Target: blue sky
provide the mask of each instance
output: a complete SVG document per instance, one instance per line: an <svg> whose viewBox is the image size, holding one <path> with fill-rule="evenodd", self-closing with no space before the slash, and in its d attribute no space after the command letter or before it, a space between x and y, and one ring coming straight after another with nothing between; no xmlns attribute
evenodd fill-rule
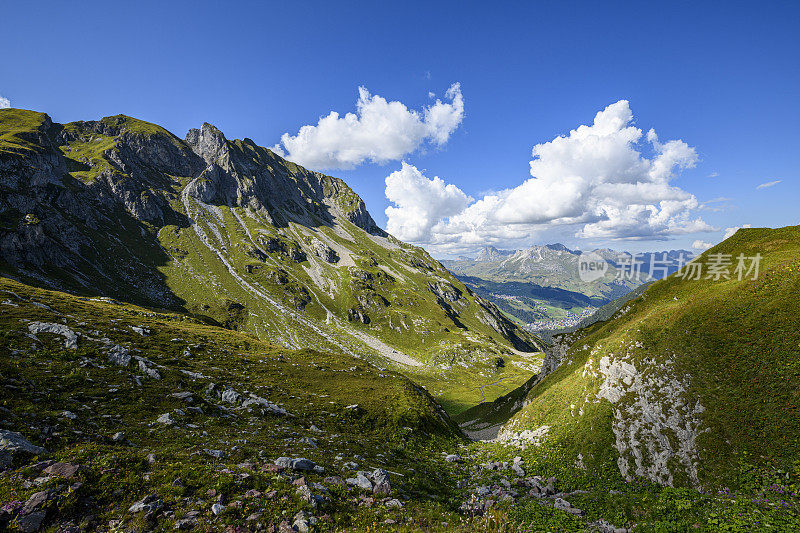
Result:
<svg viewBox="0 0 800 533"><path fill-rule="evenodd" d="M467 251L484 242L509 247L560 240L577 247L604 245L635 250L689 247L696 241L717 243L727 227L797 225L800 175L800 2L639 2L421 3L243 2L229 5L207 2L71 3L61 2L7 2L2 5L4 54L0 67L0 94L14 107L46 111L55 121L87 120L122 113L161 124L179 136L208 120L232 138L250 137L263 146L274 146L285 132L294 137L306 125L313 135L298 156L312 162L329 139L317 123L331 112L356 113L360 86L390 102L401 102L408 112L380 122L402 137L409 119L419 132L396 150L325 172L345 179L364 199L377 222L443 256ZM612 157L636 154L652 167L667 142L675 140L686 150L669 172L659 177L637 166L636 189L659 190L636 200L642 209L620 209L619 199L629 197L611 184L620 181L601 167ZM625 135L629 127L641 129L641 138L609 156L575 162L588 146L579 139L561 149L548 143L582 125L592 126L596 113L624 100L606 116ZM350 136L336 139L335 155L374 152L350 142L386 147L381 132L357 123ZM424 113L439 99L450 123L430 124ZM541 145L541 175L531 182L532 148ZM453 84L458 82L464 112L454 109ZM388 201L386 178L392 174L394 202ZM658 145L647 140L651 127L658 135ZM670 209L658 204L659 199L676 202ZM396 210L389 221L385 209L391 205Z"/></svg>

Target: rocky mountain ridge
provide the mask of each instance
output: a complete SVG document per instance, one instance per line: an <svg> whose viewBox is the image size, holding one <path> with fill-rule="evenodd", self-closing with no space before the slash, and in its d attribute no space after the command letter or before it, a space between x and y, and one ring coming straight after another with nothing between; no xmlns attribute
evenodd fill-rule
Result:
<svg viewBox="0 0 800 533"><path fill-rule="evenodd" d="M514 359L518 352L535 352L542 346L537 339L510 322L493 304L476 295L423 250L403 243L378 228L360 197L340 179L302 168L247 139L230 141L210 123L189 131L184 141L159 126L121 115L96 121L55 124L44 113L4 108L0 113L0 272L29 283L89 295L100 295L151 307L184 311L215 324L247 332L289 348L314 348L353 354L447 380L454 356L475 374L496 373L495 358Z"/></svg>

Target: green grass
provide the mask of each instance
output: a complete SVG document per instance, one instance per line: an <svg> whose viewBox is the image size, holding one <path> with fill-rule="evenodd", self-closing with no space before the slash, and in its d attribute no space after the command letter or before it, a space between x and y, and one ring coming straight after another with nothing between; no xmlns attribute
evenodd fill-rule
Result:
<svg viewBox="0 0 800 533"><path fill-rule="evenodd" d="M0 109L0 152L12 152L23 153L38 148L36 136L38 131L46 121L47 114L12 108Z"/></svg>
<svg viewBox="0 0 800 533"><path fill-rule="evenodd" d="M698 261L703 262L713 253L756 255L762 253L761 274L757 280L689 281L674 275L654 284L613 319L576 333L565 364L531 391L527 400L531 403L509 423L516 429L552 425L551 439L564 445L574 456L580 453L607 469L615 469L616 456L611 432L612 406L607 400L593 402L603 380L602 375L584 372L585 366L595 370L601 357L622 358L650 375L658 376L665 361L674 376L688 376L688 388L680 396L687 406L699 401L706 410L699 416L701 431L697 439L700 483L705 486L735 485L740 465L773 461L787 465L800 458L800 419L797 415L800 398L800 340L796 319L800 310L797 297L800 292L800 226L772 230L747 228L704 254ZM688 484L677 464L673 466L676 484ZM635 396L627 394L618 405L623 413ZM655 400L662 398L655 389Z"/></svg>

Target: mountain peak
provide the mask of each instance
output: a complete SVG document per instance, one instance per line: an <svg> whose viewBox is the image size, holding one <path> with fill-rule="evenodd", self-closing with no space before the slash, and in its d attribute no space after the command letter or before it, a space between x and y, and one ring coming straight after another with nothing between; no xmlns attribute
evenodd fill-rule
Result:
<svg viewBox="0 0 800 533"><path fill-rule="evenodd" d="M200 129L190 129L187 133L185 140L191 147L193 151L204 159L209 164L217 160L227 149L227 140L222 132L210 123L204 122Z"/></svg>
<svg viewBox="0 0 800 533"><path fill-rule="evenodd" d="M513 254L513 251L505 250L501 250L493 246L485 246L480 249L474 261L483 262L500 261Z"/></svg>

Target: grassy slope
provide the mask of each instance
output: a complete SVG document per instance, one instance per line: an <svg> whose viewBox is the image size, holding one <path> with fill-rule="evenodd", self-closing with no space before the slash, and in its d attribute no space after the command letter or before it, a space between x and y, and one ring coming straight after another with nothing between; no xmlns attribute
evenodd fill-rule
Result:
<svg viewBox="0 0 800 533"><path fill-rule="evenodd" d="M700 416L703 430L697 439L702 484L735 483L741 465L775 460L789 465L797 461L800 442L800 419L797 415L800 396L800 334L797 327L800 286L800 226L777 229L746 229L705 253L699 261L704 262L712 253L763 255L759 280L685 281L675 276L655 283L612 320L596 324L582 332L568 353L568 362L531 391L527 399L531 403L508 424L515 429L552 425L551 441L559 444L571 456L593 457L596 465L616 471L611 403L593 400L604 379L588 371L603 357L618 358L621 354L641 371L659 373L652 361L663 362L671 355L675 374L689 376L690 385L682 397L687 404L699 400L706 410ZM620 405L627 406L631 395L626 395ZM688 482L676 476L676 483Z"/></svg>
<svg viewBox="0 0 800 533"><path fill-rule="evenodd" d="M174 505L178 517L192 497L204 500L208 487L224 491L227 503L252 488L277 490L290 498L268 504L269 520L282 519L282 511L300 506L287 481L256 472L243 484L236 474L248 470L234 466L247 460L257 465L283 455L308 457L325 466L328 475L338 473L342 463L360 454L362 466L383 466L404 476L396 476L398 489L410 495L437 492L436 483L423 472L439 469L426 450L452 441L458 433L427 394L405 378L393 372L382 372L356 358L309 351L287 351L240 333L204 325L184 315L156 312L125 304L83 298L37 289L0 277L0 359L2 428L21 431L27 438L48 448L48 458L71 460L85 464L81 502L64 500L64 515L81 512L87 497L97 509L96 520L120 518L135 525L135 517L124 512L133 501L155 491ZM209 383L254 393L282 406L296 417L261 415L244 410L220 408L220 399L203 391ZM109 363L102 337L132 349L133 354L151 360L162 379L148 378L134 363L127 369ZM41 332L36 341L26 335L28 320L65 324L80 335L77 349L66 349L61 336ZM21 500L44 487L23 488L23 476L0 476L1 501ZM339 527L362 519L344 493L333 499ZM192 392L204 413L187 412L187 403L169 395L181 391ZM227 513L222 522L237 521L265 502L249 502L243 509ZM176 426L166 427L155 422L158 415L182 408ZM133 446L112 444L109 437L122 430ZM227 458L217 461L203 454L204 449L224 449ZM150 452L156 453L159 461L150 468L143 459ZM142 337L130 327L145 326L152 334ZM305 436L318 440L319 449L301 441ZM171 485L176 476L184 479L185 487ZM78 415L73 421L63 416L66 410ZM206 520L219 524L209 512ZM194 378L183 371L203 374ZM313 423L322 433L309 429Z"/></svg>
<svg viewBox="0 0 800 533"><path fill-rule="evenodd" d="M75 462L83 467L68 483L81 482L82 487L60 493L50 513L47 526L72 525L84 530L167 531L190 511L198 511L196 531L220 531L227 526L255 525L245 519L257 511L264 526L292 518L302 508L321 518L318 531L387 531L386 519L396 520L396 531L594 531L589 524L600 517L618 525L637 525L636 532L693 531L789 531L798 526L799 470L762 472L750 477L752 494L706 494L639 483L629 484L606 471L574 469L562 449L530 447L526 450L494 444L474 443L465 448L428 397L397 373L379 371L360 360L311 351L287 351L238 332L207 326L185 315L155 311L101 299L90 299L34 288L0 277L0 428L17 431L49 452L29 462L44 459ZM496 503L485 517L470 519L455 511L469 496L468 489L456 489L456 481L496 488L511 472L479 470L479 462L511 459L521 454L528 475L557 475L562 491L587 490L567 498L586 513L579 518L540 504L534 497ZM341 463L353 460L362 468L384 467L392 472L393 496L404 499L403 509L390 509L380 502L359 506L359 490L341 488L324 481L325 475L352 475ZM300 499L289 477L261 471L260 466L284 455L309 457L327 468L325 474L306 474L306 479L326 485L330 502L315 511ZM35 483L40 471L21 463L0 474L0 504L13 506L36 492L66 484L55 476ZM223 406L218 397L204 391L211 382L264 396L297 416L292 419ZM101 337L132 349L134 355L149 359L162 377L151 379L135 366L124 368L109 364ZM30 320L64 324L80 334L77 349L65 349L63 337L40 332L36 341L25 334ZM148 493L163 498L170 513L151 523L126 509ZM464 463L444 463L441 450L462 453ZM169 428L157 423L155 418L170 411L179 423ZM227 510L217 517L210 509L216 498L210 490L218 493ZM177 391L194 393L191 405L170 395ZM130 444L112 443L110 436L122 430ZM205 449L226 451L222 460L208 456ZM131 326L145 326L151 334L141 337ZM304 437L317 440L318 449L302 441ZM152 452L157 460L151 465L146 458ZM201 407L202 413L189 411L188 406ZM194 378L182 371L202 373Z"/></svg>

